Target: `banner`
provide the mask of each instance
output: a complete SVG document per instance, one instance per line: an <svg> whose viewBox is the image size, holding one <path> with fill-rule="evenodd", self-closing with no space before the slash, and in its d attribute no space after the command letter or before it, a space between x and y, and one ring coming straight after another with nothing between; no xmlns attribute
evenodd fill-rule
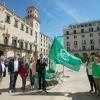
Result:
<svg viewBox="0 0 100 100"><path fill-rule="evenodd" d="M68 52L69 51L65 50L62 44L62 42L63 38L61 37L56 37L54 40L50 50L49 57L51 59L55 61L56 63L61 64L64 66L65 66L71 69L71 70L78 71L80 70L81 62L80 58L76 57Z"/></svg>
<svg viewBox="0 0 100 100"><path fill-rule="evenodd" d="M94 77L100 78L100 62L99 64L93 63L92 68L92 72Z"/></svg>

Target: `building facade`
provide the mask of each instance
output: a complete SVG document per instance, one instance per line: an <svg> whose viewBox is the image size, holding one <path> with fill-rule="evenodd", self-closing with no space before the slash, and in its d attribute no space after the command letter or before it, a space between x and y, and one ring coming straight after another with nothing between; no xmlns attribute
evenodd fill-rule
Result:
<svg viewBox="0 0 100 100"><path fill-rule="evenodd" d="M35 51L37 51L37 52L39 56L40 50L40 24L38 12L38 9L33 6L27 8L27 15L24 19L20 17L13 11L12 11L8 8L2 4L0 2L0 55L5 54L3 55L8 55L6 54L10 51L12 51L15 53L13 54L26 55L30 55L36 53Z"/></svg>
<svg viewBox="0 0 100 100"><path fill-rule="evenodd" d="M74 25L71 25L66 28L65 27L63 31L64 35L64 45L67 50L72 52L76 54L85 54L89 55L93 54L98 53L100 52L100 20L96 21L86 22Z"/></svg>
<svg viewBox="0 0 100 100"><path fill-rule="evenodd" d="M40 53L42 53L46 59L47 57L48 59L49 49L49 37L44 34L45 33L40 33Z"/></svg>

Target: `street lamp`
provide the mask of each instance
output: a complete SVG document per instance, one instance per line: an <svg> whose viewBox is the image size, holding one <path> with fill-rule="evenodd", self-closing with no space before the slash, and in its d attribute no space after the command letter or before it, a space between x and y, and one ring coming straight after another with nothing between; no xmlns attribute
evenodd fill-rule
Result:
<svg viewBox="0 0 100 100"><path fill-rule="evenodd" d="M38 55L37 46L38 46L37 41L33 41L33 44L35 48L34 55L35 59L37 60L38 59Z"/></svg>

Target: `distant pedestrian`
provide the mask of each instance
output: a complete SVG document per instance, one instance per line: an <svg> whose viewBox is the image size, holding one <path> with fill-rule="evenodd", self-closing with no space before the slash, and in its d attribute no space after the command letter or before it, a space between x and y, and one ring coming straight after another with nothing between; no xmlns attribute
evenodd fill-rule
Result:
<svg viewBox="0 0 100 100"><path fill-rule="evenodd" d="M14 92L15 92L16 83L19 71L20 61L18 60L18 56L16 55L15 54L14 58L10 58L8 69L8 71L10 75L10 80L9 89L9 93Z"/></svg>
<svg viewBox="0 0 100 100"><path fill-rule="evenodd" d="M28 74L29 70L29 66L27 62L26 61L26 57L24 55L22 58L22 62L20 66L20 75L22 79L22 87L23 93L25 91L26 81Z"/></svg>
<svg viewBox="0 0 100 100"><path fill-rule="evenodd" d="M36 67L38 73L39 79L39 90L42 89L43 89L43 92L44 90L47 94L46 88L46 85L45 74L47 63L47 61L43 58L43 54L40 54L40 59L37 60ZM41 88L41 86L42 86L42 87Z"/></svg>
<svg viewBox="0 0 100 100"><path fill-rule="evenodd" d="M31 89L35 88L34 87L34 84L36 71L36 62L34 57L31 57L29 67L29 73L30 77Z"/></svg>
<svg viewBox="0 0 100 100"><path fill-rule="evenodd" d="M5 63L4 65L5 60L4 56L1 56L0 59L0 85L2 81L2 78L6 76L6 70ZM1 91L0 93L1 95Z"/></svg>

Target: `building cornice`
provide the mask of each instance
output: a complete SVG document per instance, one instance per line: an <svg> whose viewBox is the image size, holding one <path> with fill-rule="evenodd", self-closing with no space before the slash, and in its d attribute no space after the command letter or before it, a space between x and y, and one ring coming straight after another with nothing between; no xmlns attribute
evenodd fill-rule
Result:
<svg viewBox="0 0 100 100"><path fill-rule="evenodd" d="M13 11L6 6L1 3L0 2L0 6L1 6L9 12L14 16L15 16L20 20L26 25L32 28L29 24L26 23L25 19L19 16Z"/></svg>

